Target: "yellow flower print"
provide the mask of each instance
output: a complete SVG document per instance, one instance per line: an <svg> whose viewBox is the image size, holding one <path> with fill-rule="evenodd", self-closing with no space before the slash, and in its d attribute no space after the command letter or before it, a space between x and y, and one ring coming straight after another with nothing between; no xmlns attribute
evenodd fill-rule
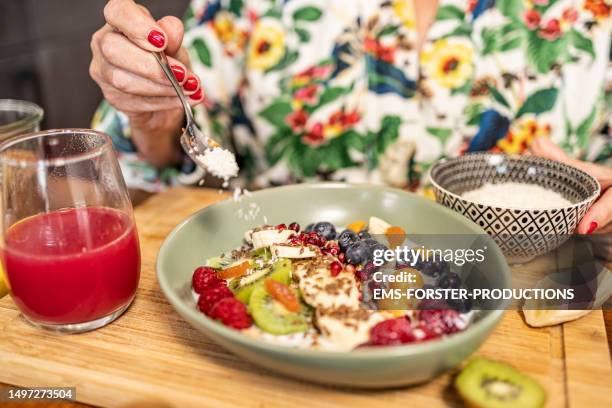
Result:
<svg viewBox="0 0 612 408"><path fill-rule="evenodd" d="M257 23L254 28L251 37L249 47L247 64L249 68L253 69L264 70L269 68L278 63L283 56L285 51L285 35L282 29L279 25L272 22L263 20Z"/></svg>
<svg viewBox="0 0 612 408"><path fill-rule="evenodd" d="M392 5L393 10L395 14L406 28L410 28L414 27L414 14L413 5L411 0L393 0Z"/></svg>
<svg viewBox="0 0 612 408"><path fill-rule="evenodd" d="M243 50L247 37L246 32L239 29L235 23L234 18L232 13L224 11L220 11L215 17L214 21L212 22L212 26L217 36L224 45L227 53L231 56L239 53Z"/></svg>
<svg viewBox="0 0 612 408"><path fill-rule="evenodd" d="M441 86L448 88L456 88L465 84L471 76L473 72L473 49L469 46L462 42L450 41L446 39L441 39L436 41L427 49L421 55L421 61L426 72L426 74Z"/></svg>
<svg viewBox="0 0 612 408"><path fill-rule="evenodd" d="M535 118L521 118L519 121L514 123L506 136L502 139L498 141L495 149L508 154L519 154L524 152L530 145L536 137L543 136L550 136L551 128L549 124L541 124L537 122Z"/></svg>

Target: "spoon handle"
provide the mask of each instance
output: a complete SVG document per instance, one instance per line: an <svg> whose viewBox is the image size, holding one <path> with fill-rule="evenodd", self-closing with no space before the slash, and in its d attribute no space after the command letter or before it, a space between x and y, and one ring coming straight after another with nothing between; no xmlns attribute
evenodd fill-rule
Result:
<svg viewBox="0 0 612 408"><path fill-rule="evenodd" d="M169 65L166 57L163 52L152 52L161 68L168 79L171 83L177 94L183 106L185 113L187 121L187 126L190 126L195 123L191 107L186 99L181 87L177 81Z"/></svg>

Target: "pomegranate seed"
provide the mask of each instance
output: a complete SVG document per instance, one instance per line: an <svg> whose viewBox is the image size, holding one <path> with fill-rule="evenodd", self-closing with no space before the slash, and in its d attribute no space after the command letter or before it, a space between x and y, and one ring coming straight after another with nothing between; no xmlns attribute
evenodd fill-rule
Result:
<svg viewBox="0 0 612 408"><path fill-rule="evenodd" d="M280 231L284 230L288 229L287 228L286 224L278 224L275 228Z"/></svg>
<svg viewBox="0 0 612 408"><path fill-rule="evenodd" d="M327 250L328 253L335 256L338 255L339 251L339 249L335 247L332 247Z"/></svg>
<svg viewBox="0 0 612 408"><path fill-rule="evenodd" d="M341 272L343 268L341 264L339 262L335 261L331 263L330 267L331 275L335 277Z"/></svg>
<svg viewBox="0 0 612 408"><path fill-rule="evenodd" d="M295 231L295 232L299 232L300 230L300 226L297 222L293 222L289 225L289 229Z"/></svg>
<svg viewBox="0 0 612 408"><path fill-rule="evenodd" d="M355 273L356 278L360 281L362 282L366 280L367 280L368 276L367 275L364 271L359 271Z"/></svg>
<svg viewBox="0 0 612 408"><path fill-rule="evenodd" d="M344 263L346 258L344 253L339 253L338 255L338 259L339 261Z"/></svg>

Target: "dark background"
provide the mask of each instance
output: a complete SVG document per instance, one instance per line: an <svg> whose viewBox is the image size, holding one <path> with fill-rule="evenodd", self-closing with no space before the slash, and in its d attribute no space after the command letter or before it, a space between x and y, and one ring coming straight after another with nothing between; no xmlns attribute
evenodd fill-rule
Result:
<svg viewBox="0 0 612 408"><path fill-rule="evenodd" d="M0 0L0 79L0 99L10 98L33 101L42 106L45 112L42 128L81 127L90 127L91 118L102 96L97 86L89 76L88 71L91 56L90 45L90 36L104 24L103 11L106 0ZM147 7L156 18L171 15L182 17L189 0L140 0L139 3Z"/></svg>

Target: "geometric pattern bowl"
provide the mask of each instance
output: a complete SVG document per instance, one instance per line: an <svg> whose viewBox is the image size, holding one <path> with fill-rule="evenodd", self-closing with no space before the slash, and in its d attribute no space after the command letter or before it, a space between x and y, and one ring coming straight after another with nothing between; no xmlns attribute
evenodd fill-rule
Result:
<svg viewBox="0 0 612 408"><path fill-rule="evenodd" d="M437 202L463 215L482 227L498 244L510 263L521 263L557 248L573 233L580 220L599 195L601 190L599 183L590 175L578 169L561 163L538 157L483 153L474 153L438 162L430 169L430 179L434 189ZM481 187L486 183L503 183L512 182L535 184L558 193L572 203L568 206L548 209L496 207L467 200L461 194Z"/></svg>

